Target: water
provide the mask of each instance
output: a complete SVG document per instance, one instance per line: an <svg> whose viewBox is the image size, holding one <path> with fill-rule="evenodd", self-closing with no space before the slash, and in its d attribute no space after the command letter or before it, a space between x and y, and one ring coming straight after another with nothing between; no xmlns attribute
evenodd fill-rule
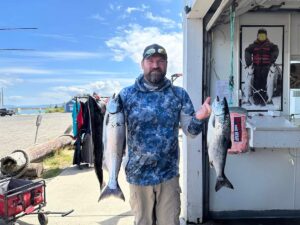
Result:
<svg viewBox="0 0 300 225"><path fill-rule="evenodd" d="M22 108L18 108L18 111L17 109L16 114L21 115L36 115L45 113L45 109L34 109L28 108L30 109Z"/></svg>

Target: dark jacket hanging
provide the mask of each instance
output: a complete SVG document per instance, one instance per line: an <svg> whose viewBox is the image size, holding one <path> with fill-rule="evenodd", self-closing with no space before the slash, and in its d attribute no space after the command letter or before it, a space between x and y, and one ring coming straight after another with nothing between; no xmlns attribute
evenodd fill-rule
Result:
<svg viewBox="0 0 300 225"><path fill-rule="evenodd" d="M90 122L91 120L90 127L92 135L92 136L94 151L94 163L96 174L98 178L101 187L103 187L103 172L102 168L103 150L102 136L103 134L103 124L104 116L103 111L105 110L101 110L101 107L94 98L90 97L89 96L88 103L90 111Z"/></svg>

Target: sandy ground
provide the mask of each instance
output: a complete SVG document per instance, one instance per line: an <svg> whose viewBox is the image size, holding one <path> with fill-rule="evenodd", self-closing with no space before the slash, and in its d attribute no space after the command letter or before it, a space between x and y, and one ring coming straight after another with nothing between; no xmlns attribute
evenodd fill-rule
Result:
<svg viewBox="0 0 300 225"><path fill-rule="evenodd" d="M35 136L36 132L36 123L37 115L15 115L11 116L0 117L0 158L8 154L17 149L24 149L33 145L34 145ZM72 124L72 117L71 113L52 113L48 114L42 114L42 120L38 130L38 132L36 144L43 143L47 141L57 137L63 134L68 127Z"/></svg>

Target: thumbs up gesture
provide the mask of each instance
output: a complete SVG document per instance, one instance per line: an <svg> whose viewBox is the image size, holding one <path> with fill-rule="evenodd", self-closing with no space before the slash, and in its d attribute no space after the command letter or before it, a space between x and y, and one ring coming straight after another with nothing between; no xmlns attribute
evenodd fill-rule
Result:
<svg viewBox="0 0 300 225"><path fill-rule="evenodd" d="M203 120L209 117L211 113L211 109L210 102L211 98L209 97L207 97L205 101L202 105L197 111L195 115L195 117L199 120Z"/></svg>

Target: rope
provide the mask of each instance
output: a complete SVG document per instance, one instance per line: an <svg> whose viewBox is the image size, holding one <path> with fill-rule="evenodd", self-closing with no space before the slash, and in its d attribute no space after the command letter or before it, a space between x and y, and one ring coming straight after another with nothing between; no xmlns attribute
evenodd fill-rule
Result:
<svg viewBox="0 0 300 225"><path fill-rule="evenodd" d="M233 99L234 81L233 71L234 49L234 39L235 21L235 2L234 0L230 8L230 47L231 51L230 66L229 86L229 90L230 96L229 101L229 105L233 105Z"/></svg>

